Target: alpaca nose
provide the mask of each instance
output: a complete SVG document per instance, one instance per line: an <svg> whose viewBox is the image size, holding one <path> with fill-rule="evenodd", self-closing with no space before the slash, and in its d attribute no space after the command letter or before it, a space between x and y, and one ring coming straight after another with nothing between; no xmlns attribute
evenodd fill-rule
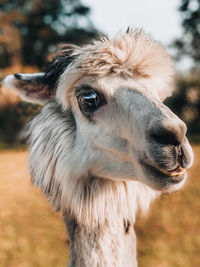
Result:
<svg viewBox="0 0 200 267"><path fill-rule="evenodd" d="M187 164L186 165L186 160L184 151L183 146L184 143L186 138L185 136L187 129L186 125L185 125L181 120L179 124L175 124L155 125L150 129L150 138L153 142L155 144L161 148L169 146L172 150L177 162L181 167L185 168ZM170 156L169 153L168 156Z"/></svg>
<svg viewBox="0 0 200 267"><path fill-rule="evenodd" d="M178 125L176 124L172 124L158 125L153 125L150 130L150 136L153 140L162 145L172 145L176 147L180 146L184 140L187 129L186 124L181 121Z"/></svg>

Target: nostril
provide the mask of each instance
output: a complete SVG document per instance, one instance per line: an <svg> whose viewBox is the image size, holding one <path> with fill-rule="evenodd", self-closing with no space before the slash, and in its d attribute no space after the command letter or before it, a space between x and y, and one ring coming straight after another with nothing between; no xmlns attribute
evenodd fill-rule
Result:
<svg viewBox="0 0 200 267"><path fill-rule="evenodd" d="M185 155L183 149L181 145L180 145L176 147L177 158L178 162L182 168L186 168L187 164Z"/></svg>
<svg viewBox="0 0 200 267"><path fill-rule="evenodd" d="M181 145L179 145L175 147L177 158L178 162L182 167L183 155L183 151Z"/></svg>
<svg viewBox="0 0 200 267"><path fill-rule="evenodd" d="M150 133L150 138L159 143L163 145L172 145L176 146L176 147L180 145L180 142L177 134L163 127L158 129L155 129L151 130Z"/></svg>

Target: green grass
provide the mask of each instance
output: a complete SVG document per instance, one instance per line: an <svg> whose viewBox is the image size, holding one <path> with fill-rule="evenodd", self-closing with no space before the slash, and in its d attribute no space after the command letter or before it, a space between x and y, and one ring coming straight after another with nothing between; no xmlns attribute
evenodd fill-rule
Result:
<svg viewBox="0 0 200 267"><path fill-rule="evenodd" d="M8 150L0 152L0 256L0 266L5 267L59 267L66 266L68 256L68 242L64 226L61 215L52 211L47 202L38 189L34 188L27 177L28 171L25 165L27 157L27 151ZM200 267L200 258L199 254L200 246L200 181L199 177L200 146L196 144L194 148L195 156L195 161L194 165L189 172L189 178L187 183L183 189L168 196L164 196L153 204L149 215L145 218L138 217L136 225L137 238L138 242L138 255L139 267Z"/></svg>

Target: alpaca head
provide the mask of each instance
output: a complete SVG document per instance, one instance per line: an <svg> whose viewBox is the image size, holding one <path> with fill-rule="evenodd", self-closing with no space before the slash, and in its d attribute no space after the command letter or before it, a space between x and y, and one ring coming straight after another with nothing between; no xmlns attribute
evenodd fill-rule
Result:
<svg viewBox="0 0 200 267"><path fill-rule="evenodd" d="M164 49L160 44L152 40L142 32L135 31L119 35L113 40L104 39L82 47L74 46L67 47L55 61L46 73L30 74L17 74L8 76L5 80L6 86L15 88L26 100L42 104L50 102L56 103L63 117L70 112L73 123L73 140L71 146L71 152L67 151L66 139L59 143L65 153L71 153L70 162L70 173L77 177L96 177L119 181L130 180L139 181L158 191L169 192L178 189L183 185L186 178L186 169L192 165L192 151L186 136L186 125L168 108L163 104L163 100L171 94L173 85L173 69L171 61ZM57 127L60 137L65 133L60 129L58 120L52 128ZM45 119L44 124L54 116L52 111L52 115ZM55 113L59 111L55 109Z"/></svg>

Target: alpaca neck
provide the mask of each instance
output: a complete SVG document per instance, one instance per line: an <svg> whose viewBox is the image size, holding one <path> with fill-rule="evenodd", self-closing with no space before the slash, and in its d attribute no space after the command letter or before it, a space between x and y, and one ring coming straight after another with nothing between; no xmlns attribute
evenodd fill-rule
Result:
<svg viewBox="0 0 200 267"><path fill-rule="evenodd" d="M126 266L133 267L137 267L136 254L136 238L133 226L138 205L140 204L144 211L148 209L150 203L156 196L155 192L142 184L135 182L115 182L97 178L85 180L81 179L78 184L75 184L74 189L68 182L68 186L72 191L70 205L68 208L69 214L64 213L64 219L67 229L70 242L70 257L68 267L122 267Z"/></svg>
<svg viewBox="0 0 200 267"><path fill-rule="evenodd" d="M76 220L72 218L68 215L64 215L64 219L67 229L70 241L70 257L68 267L111 267L125 267L123 266L135 267L137 266L136 255L136 239L133 227L129 222L124 220L123 218L119 218L117 221L113 221L111 225L107 223L97 226L93 228L82 224L78 224Z"/></svg>

